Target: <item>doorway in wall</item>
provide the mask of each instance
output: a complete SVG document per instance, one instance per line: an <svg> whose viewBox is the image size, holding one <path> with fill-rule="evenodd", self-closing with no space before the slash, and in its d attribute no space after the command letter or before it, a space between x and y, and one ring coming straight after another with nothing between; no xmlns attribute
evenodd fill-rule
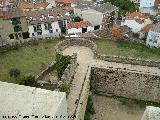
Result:
<svg viewBox="0 0 160 120"><path fill-rule="evenodd" d="M87 28L82 28L82 33L83 33L87 32Z"/></svg>
<svg viewBox="0 0 160 120"><path fill-rule="evenodd" d="M100 29L100 25L96 25L98 26L94 26L94 30Z"/></svg>

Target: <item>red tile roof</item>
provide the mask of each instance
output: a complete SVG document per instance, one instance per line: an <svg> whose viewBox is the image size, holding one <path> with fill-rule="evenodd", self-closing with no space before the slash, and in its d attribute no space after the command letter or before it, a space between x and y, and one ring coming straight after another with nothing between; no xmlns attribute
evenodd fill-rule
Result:
<svg viewBox="0 0 160 120"><path fill-rule="evenodd" d="M154 25L155 24L149 24L147 25L138 32L144 32L144 33L149 31Z"/></svg>
<svg viewBox="0 0 160 120"><path fill-rule="evenodd" d="M79 22L72 22L67 24L67 29L75 28L79 28L91 26L93 25L89 22L87 21L81 21Z"/></svg>
<svg viewBox="0 0 160 120"><path fill-rule="evenodd" d="M7 9L7 11L4 11L4 17L2 18L6 19L9 19L17 17L22 17L26 15L24 13L21 9L17 8L10 8L12 9Z"/></svg>
<svg viewBox="0 0 160 120"><path fill-rule="evenodd" d="M66 15L66 11L65 11L61 8L51 8L53 9L41 10L42 9L31 11L27 11L25 12L27 19L29 22L29 24L34 24L48 22L62 20L66 20L70 22L71 21L71 17L68 15Z"/></svg>
<svg viewBox="0 0 160 120"><path fill-rule="evenodd" d="M73 7L65 6L67 7L63 7L62 9L70 11L75 9Z"/></svg>
<svg viewBox="0 0 160 120"><path fill-rule="evenodd" d="M145 19L149 18L149 16L145 14L138 12L134 12L132 13L128 13L127 16L129 18L147 18Z"/></svg>
<svg viewBox="0 0 160 120"><path fill-rule="evenodd" d="M47 2L41 2L33 3L21 2L19 6L20 9L27 9L38 8L42 7L45 8L50 4Z"/></svg>
<svg viewBox="0 0 160 120"><path fill-rule="evenodd" d="M126 17L126 18L130 20L134 20L140 24L144 23L146 18L147 19L150 17L148 15L138 12L134 12L132 13L128 13Z"/></svg>
<svg viewBox="0 0 160 120"><path fill-rule="evenodd" d="M155 4L156 6L160 5L160 0L155 0Z"/></svg>

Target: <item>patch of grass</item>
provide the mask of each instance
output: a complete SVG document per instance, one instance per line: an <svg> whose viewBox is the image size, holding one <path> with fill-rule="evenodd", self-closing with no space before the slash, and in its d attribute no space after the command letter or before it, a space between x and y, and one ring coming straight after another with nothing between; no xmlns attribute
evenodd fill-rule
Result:
<svg viewBox="0 0 160 120"><path fill-rule="evenodd" d="M88 98L86 109L85 113L84 120L90 120L90 115L96 114L95 113L95 112L92 99L91 95L89 95Z"/></svg>
<svg viewBox="0 0 160 120"><path fill-rule="evenodd" d="M42 64L48 65L49 64L53 61L55 60L55 55L56 57L54 46L60 41L58 40L53 40L55 41L43 42L36 45L30 45L22 47L16 50L9 51L3 54L0 54L0 80L3 81L9 82L16 83L16 80L10 77L9 74L9 70L12 68L16 68L20 70L22 76L26 76L31 73L31 74L35 75L39 73L40 72L42 68Z"/></svg>
<svg viewBox="0 0 160 120"><path fill-rule="evenodd" d="M110 55L123 56L135 58L146 59L156 60L160 60L160 48L149 48L144 45L136 43L123 41L114 41L108 40L102 39L104 40L98 40L94 42L97 44L98 50L99 53L104 54Z"/></svg>

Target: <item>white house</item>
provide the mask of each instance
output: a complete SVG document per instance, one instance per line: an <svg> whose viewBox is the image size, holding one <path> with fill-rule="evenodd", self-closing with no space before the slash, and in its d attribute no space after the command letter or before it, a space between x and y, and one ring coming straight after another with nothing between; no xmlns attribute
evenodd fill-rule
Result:
<svg viewBox="0 0 160 120"><path fill-rule="evenodd" d="M62 9L58 9L54 8L54 9L41 10L37 10L28 12L26 12L27 15L29 34L30 37L39 37L37 38L46 37L58 37L60 36L63 31L64 33L66 28L67 22L69 22L71 20L70 15L66 14Z"/></svg>
<svg viewBox="0 0 160 120"><path fill-rule="evenodd" d="M14 119L15 120L21 120L25 119L30 120L37 120L35 119L42 120L46 119L55 120L67 120L67 108L66 93L64 92L59 92L42 89L38 88L20 85L11 83L1 82L0 83L0 92L1 90L0 99L0 114L1 120L3 119L8 120ZM50 118L45 118L48 116ZM61 116L62 114L62 118ZM65 115L65 119L64 117Z"/></svg>
<svg viewBox="0 0 160 120"><path fill-rule="evenodd" d="M140 4L139 11L142 13L149 13L150 15L154 15L155 16L158 12L158 7L160 3L160 1L158 0L140 0Z"/></svg>
<svg viewBox="0 0 160 120"><path fill-rule="evenodd" d="M39 23L32 24L28 26L29 30L28 33L29 31L29 37L43 37L41 36L46 37L59 37L61 34L61 30L59 26L58 21L54 21L56 22L42 23L39 24Z"/></svg>
<svg viewBox="0 0 160 120"><path fill-rule="evenodd" d="M126 16L125 20L121 23L121 26L127 25L126 26L130 27L132 32L137 33L138 32L148 24L151 24L152 22L149 17L150 16L147 16L141 13L137 12L132 12L134 13L130 13Z"/></svg>
<svg viewBox="0 0 160 120"><path fill-rule="evenodd" d="M155 6L155 0L140 0L140 8L152 7Z"/></svg>
<svg viewBox="0 0 160 120"><path fill-rule="evenodd" d="M160 48L160 24L157 24L153 27L152 27L148 33L147 40L146 41L146 45L150 47L153 47Z"/></svg>
<svg viewBox="0 0 160 120"><path fill-rule="evenodd" d="M118 11L118 8L110 3L99 4L94 2L88 1L80 1L76 3L75 4L74 12L75 16L77 16L81 17L84 21L88 21L93 25L95 30L98 29L112 26L113 24L114 19L116 18L118 14L117 15Z"/></svg>
<svg viewBox="0 0 160 120"><path fill-rule="evenodd" d="M70 34L83 33L90 32L88 31L93 31L94 29L94 28L90 22L86 21L81 21L79 22L72 22L67 24L67 33Z"/></svg>

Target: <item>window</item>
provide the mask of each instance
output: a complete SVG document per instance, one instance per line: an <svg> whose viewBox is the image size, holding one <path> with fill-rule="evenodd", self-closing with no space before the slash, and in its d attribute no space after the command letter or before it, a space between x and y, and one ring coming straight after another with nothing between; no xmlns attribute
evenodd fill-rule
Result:
<svg viewBox="0 0 160 120"><path fill-rule="evenodd" d="M37 26L37 30L41 30L41 24L38 24Z"/></svg>
<svg viewBox="0 0 160 120"><path fill-rule="evenodd" d="M56 32L58 32L58 29L56 29Z"/></svg>
<svg viewBox="0 0 160 120"><path fill-rule="evenodd" d="M21 18L12 18L11 20L13 25L21 24L20 19Z"/></svg>
<svg viewBox="0 0 160 120"><path fill-rule="evenodd" d="M49 30L49 33L53 33L53 30Z"/></svg>
<svg viewBox="0 0 160 120"><path fill-rule="evenodd" d="M32 36L35 36L34 32L33 34L32 32Z"/></svg>
<svg viewBox="0 0 160 120"><path fill-rule="evenodd" d="M18 32L23 30L22 29L21 26L14 26L14 32Z"/></svg>
<svg viewBox="0 0 160 120"><path fill-rule="evenodd" d="M37 32L37 35L42 35L42 32Z"/></svg>
<svg viewBox="0 0 160 120"><path fill-rule="evenodd" d="M48 24L46 23L43 25L45 26L45 30L48 30Z"/></svg>
<svg viewBox="0 0 160 120"><path fill-rule="evenodd" d="M34 30L35 33L37 30L36 26L33 26Z"/></svg>
<svg viewBox="0 0 160 120"><path fill-rule="evenodd" d="M48 29L51 30L52 28L51 23L48 23Z"/></svg>

